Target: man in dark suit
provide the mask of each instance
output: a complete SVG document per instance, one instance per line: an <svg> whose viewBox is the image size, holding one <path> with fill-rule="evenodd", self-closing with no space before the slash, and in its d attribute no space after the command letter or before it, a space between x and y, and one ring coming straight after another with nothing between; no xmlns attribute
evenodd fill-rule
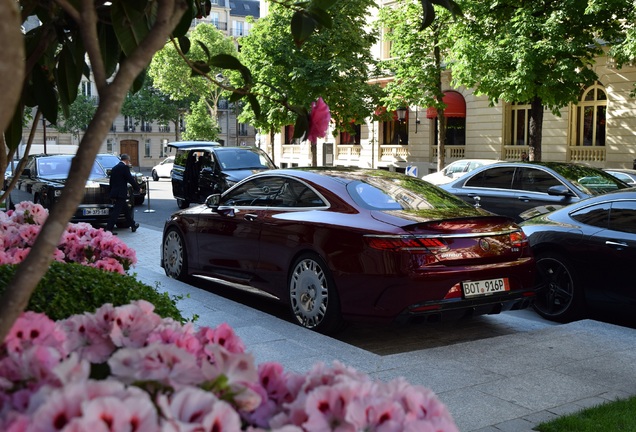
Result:
<svg viewBox="0 0 636 432"><path fill-rule="evenodd" d="M106 230L112 231L117 220L120 214L123 213L127 222L131 228L132 232L136 232L139 226L134 220L131 209L129 209L127 200L128 196L128 189L127 185L130 184L136 193L139 193L140 188L136 180L130 172L130 157L126 154L121 154L120 158L120 162L111 169L110 180L110 198L114 205L112 209L107 223Z"/></svg>

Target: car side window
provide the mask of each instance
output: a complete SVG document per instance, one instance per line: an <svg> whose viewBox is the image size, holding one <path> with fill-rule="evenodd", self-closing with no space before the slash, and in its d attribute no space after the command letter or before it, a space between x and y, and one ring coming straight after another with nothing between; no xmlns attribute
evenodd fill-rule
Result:
<svg viewBox="0 0 636 432"><path fill-rule="evenodd" d="M610 205L609 203L602 203L596 205L588 206L571 213L570 216L575 220L583 224L594 226L601 228L607 228L609 223Z"/></svg>
<svg viewBox="0 0 636 432"><path fill-rule="evenodd" d="M251 180L234 189L229 193L222 197L221 205L234 206L267 207L275 203L276 197L282 191L287 179L280 177L263 177Z"/></svg>
<svg viewBox="0 0 636 432"><path fill-rule="evenodd" d="M465 184L466 187L475 187L501 189L511 189L513 177L515 171L515 167L496 167L494 168L486 169L471 177Z"/></svg>
<svg viewBox="0 0 636 432"><path fill-rule="evenodd" d="M282 206L287 207L320 207L325 205L324 201L317 195L317 193L308 186L296 180L288 179L288 180L283 187L283 189L277 198L280 199Z"/></svg>
<svg viewBox="0 0 636 432"><path fill-rule="evenodd" d="M561 182L551 174L543 170L527 167L525 167L518 170L518 175L515 180L513 188L531 192L535 192L548 193L548 189L553 186L562 184Z"/></svg>
<svg viewBox="0 0 636 432"><path fill-rule="evenodd" d="M629 233L636 234L636 201L620 201L612 203L609 220L609 227L611 230Z"/></svg>

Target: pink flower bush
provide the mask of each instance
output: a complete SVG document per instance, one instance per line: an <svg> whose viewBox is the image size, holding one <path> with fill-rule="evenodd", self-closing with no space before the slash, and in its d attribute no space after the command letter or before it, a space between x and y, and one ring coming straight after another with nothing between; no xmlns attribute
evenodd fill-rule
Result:
<svg viewBox="0 0 636 432"><path fill-rule="evenodd" d="M61 262L73 262L102 269L108 271L123 274L133 265L137 262L135 251L127 246L113 234L102 229L97 229L86 223L69 223L54 253L54 260ZM36 239L42 225L48 216L48 211L40 205L25 201L15 205L15 209L0 213L0 264L17 264L23 261Z"/></svg>
<svg viewBox="0 0 636 432"><path fill-rule="evenodd" d="M77 315L55 322L42 314L26 312L17 320L0 350L0 430L11 432L24 431L113 431L175 432L182 431L270 431L287 432L316 431L458 431L446 408L430 390L399 379L389 382L374 381L369 376L336 362L331 368L319 363L307 374L286 373L279 363L265 363L256 367L252 356L230 326L195 329L191 323L182 324L155 314L150 303L141 300L119 307L105 305L95 312Z"/></svg>
<svg viewBox="0 0 636 432"><path fill-rule="evenodd" d="M317 101L311 103L311 111L309 115L309 127L307 140L311 142L316 142L318 138L322 138L326 135L331 117L329 108L320 96Z"/></svg>

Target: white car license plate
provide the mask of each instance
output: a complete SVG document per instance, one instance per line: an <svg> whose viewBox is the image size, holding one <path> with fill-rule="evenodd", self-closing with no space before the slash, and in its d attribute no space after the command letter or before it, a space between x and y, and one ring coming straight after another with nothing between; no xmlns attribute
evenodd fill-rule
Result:
<svg viewBox="0 0 636 432"><path fill-rule="evenodd" d="M495 279L476 281L471 281L463 282L462 286L465 298L487 295L495 293L508 291L510 290L508 278L499 278Z"/></svg>
<svg viewBox="0 0 636 432"><path fill-rule="evenodd" d="M109 213L109 209L107 208L85 208L87 209L83 209L83 215L86 216L99 216L108 215Z"/></svg>

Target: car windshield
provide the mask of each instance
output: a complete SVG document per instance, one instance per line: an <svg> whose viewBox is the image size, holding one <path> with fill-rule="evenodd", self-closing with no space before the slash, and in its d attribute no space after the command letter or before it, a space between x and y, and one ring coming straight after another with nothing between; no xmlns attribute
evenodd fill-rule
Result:
<svg viewBox="0 0 636 432"><path fill-rule="evenodd" d="M630 187L630 186L611 175L601 170L595 168L578 165L569 165L565 164L551 166L554 170L570 181L580 190L589 195L594 196L599 195L616 190Z"/></svg>
<svg viewBox="0 0 636 432"><path fill-rule="evenodd" d="M271 163L267 157L255 151L245 148L247 149L226 149L216 152L217 157L221 166L225 170L254 169L271 169L275 168Z"/></svg>
<svg viewBox="0 0 636 432"><path fill-rule="evenodd" d="M73 156L53 156L50 157L37 158L37 167L39 177L44 177L52 179L67 179ZM105 171L99 163L95 162L92 167L89 175L89 179L106 177Z"/></svg>
<svg viewBox="0 0 636 432"><path fill-rule="evenodd" d="M98 155L97 157L97 161L101 164L104 169L108 169L112 168L120 162L120 158L114 155Z"/></svg>

